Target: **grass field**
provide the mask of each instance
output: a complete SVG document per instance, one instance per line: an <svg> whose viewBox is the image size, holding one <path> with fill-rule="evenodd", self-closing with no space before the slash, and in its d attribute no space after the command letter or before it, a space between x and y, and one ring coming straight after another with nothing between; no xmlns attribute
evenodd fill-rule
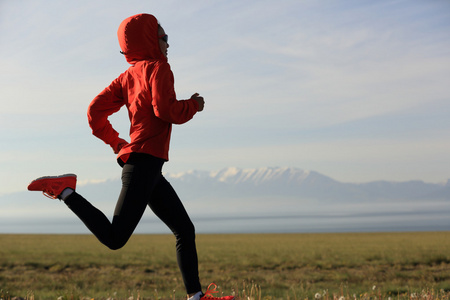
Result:
<svg viewBox="0 0 450 300"><path fill-rule="evenodd" d="M227 235L198 235L197 242L200 264L200 276L204 287L214 281L225 295L234 293L242 298L267 299L338 299L342 297L346 299L450 299L450 232L417 233L360 233L338 234L249 234ZM184 289L176 263L174 237L167 235L134 235L123 249L112 251L103 246L92 235L0 235L0 299L11 299L15 297L34 299L130 299L185 299Z"/></svg>

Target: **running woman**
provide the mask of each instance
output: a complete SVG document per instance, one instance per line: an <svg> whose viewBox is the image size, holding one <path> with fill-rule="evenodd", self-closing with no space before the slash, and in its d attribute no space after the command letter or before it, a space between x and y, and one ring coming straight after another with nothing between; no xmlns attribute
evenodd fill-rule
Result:
<svg viewBox="0 0 450 300"><path fill-rule="evenodd" d="M167 225L176 237L177 262L182 275L188 298L192 300L211 299L234 300L234 296L212 297L212 293L217 293L215 284L210 284L205 294L202 290L198 270L198 260L195 239L195 229L182 203L171 185L162 175L163 164L170 159L168 155L172 124L182 124L191 120L196 113L204 109L204 99L197 92L188 100L177 100L174 88L174 77L167 59L168 36L155 17L149 14L137 14L126 19L121 23L117 32L122 54L131 66L93 99L88 108L88 121L94 135L111 146L122 169L122 188L116 205L112 222L100 211L75 191L77 177L73 174L41 177L31 182L27 189L31 191L41 191L48 197L62 200L74 212L101 243L114 250L122 247L126 244L139 222L147 206ZM130 120L130 143L121 138L108 120L109 116L118 111L124 104L127 108Z"/></svg>

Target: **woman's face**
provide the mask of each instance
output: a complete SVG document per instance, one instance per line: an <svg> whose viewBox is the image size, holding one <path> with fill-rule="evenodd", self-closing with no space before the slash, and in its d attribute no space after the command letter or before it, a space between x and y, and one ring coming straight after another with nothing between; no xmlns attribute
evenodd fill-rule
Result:
<svg viewBox="0 0 450 300"><path fill-rule="evenodd" d="M167 49L169 48L169 44L165 41L163 39L164 36L166 35L164 29L160 26L158 30L159 44L161 51L166 58L167 58L168 53Z"/></svg>

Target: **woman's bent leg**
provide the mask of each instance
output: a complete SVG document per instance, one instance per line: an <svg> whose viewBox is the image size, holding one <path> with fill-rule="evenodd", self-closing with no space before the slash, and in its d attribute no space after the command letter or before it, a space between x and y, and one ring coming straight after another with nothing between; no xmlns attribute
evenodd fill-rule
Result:
<svg viewBox="0 0 450 300"><path fill-rule="evenodd" d="M80 195L75 192L64 201L68 206L84 223L91 232L105 245L111 249L115 250L124 246L134 231L144 212L150 196L156 184L162 176L161 171L163 161L148 155L131 155L128 163L124 165L122 173L122 189L118 200L116 206L112 222L99 210L92 205Z"/></svg>

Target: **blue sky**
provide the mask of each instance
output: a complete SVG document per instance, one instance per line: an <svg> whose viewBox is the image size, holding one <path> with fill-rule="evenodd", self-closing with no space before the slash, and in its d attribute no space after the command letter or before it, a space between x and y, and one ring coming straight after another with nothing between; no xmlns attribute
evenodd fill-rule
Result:
<svg viewBox="0 0 450 300"><path fill-rule="evenodd" d="M110 148L92 135L86 119L86 109L91 100L128 66L119 49L116 33L119 24L126 17L141 12L152 13L159 19L169 36L169 61L175 76L175 88L179 99L185 99L197 91L205 97L205 110L188 123L174 128L169 162L165 166L166 173L193 170L215 170L231 166L246 168L270 166L287 166L316 171L343 182L363 182L378 180L444 182L450 178L450 2L446 1L197 1L71 1L1 0L0 5L0 87L0 139L0 194L25 190L28 183L38 176L76 173L82 182L120 177L120 169ZM127 138L128 122L126 111L122 110L110 119L123 138Z"/></svg>

